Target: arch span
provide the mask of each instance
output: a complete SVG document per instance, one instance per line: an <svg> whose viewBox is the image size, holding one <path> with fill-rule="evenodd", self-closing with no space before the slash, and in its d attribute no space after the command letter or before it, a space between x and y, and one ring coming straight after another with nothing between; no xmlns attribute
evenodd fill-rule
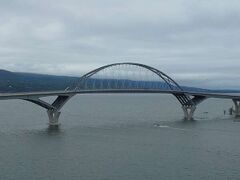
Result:
<svg viewBox="0 0 240 180"><path fill-rule="evenodd" d="M179 84L166 74L159 70L153 67L144 64L127 62L125 63L117 63L106 65L91 71L88 73L82 76L76 84L75 90L120 90L120 92L126 90L130 91L145 90L145 91L152 90L168 90L173 91L173 95L178 99L182 106L189 107L196 105L189 95L185 94L183 90Z"/></svg>
<svg viewBox="0 0 240 180"><path fill-rule="evenodd" d="M138 63L135 63L128 62L124 63L117 63L106 65L91 71L84 75L80 78L76 85L76 88L79 89L84 88L85 83L92 77L96 75L102 75L103 79L105 74L105 78L107 78L106 70L112 70L112 73L109 78L118 78L117 80L122 80L120 79L119 78L130 78L128 79L121 79L124 80L128 80L135 81L133 80L143 81L147 81L149 77L142 77L142 78L136 75L141 75L141 72L143 75L147 75L147 71L151 72L156 75L166 83L171 90L174 90L183 91L183 90L179 84L177 83L170 77L161 71L157 69L150 66ZM133 74L127 74L132 76L132 80L130 76L128 76L120 74L124 72L131 73ZM136 69L132 68L131 69L128 67L136 67L134 68ZM141 86L137 88L143 88L143 86ZM135 75L135 77L134 77L131 75ZM105 73L103 75L102 71L103 72ZM157 79L153 79L151 80L155 80ZM110 88L114 88L113 86ZM137 66L139 69L136 68ZM117 73L119 73L118 74L114 74ZM128 71L131 70L133 71ZM100 77L95 77L98 78ZM108 80L110 79L105 79Z"/></svg>

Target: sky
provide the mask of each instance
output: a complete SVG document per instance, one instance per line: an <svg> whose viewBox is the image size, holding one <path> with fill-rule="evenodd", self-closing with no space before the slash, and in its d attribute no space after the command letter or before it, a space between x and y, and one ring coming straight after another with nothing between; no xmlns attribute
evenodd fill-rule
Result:
<svg viewBox="0 0 240 180"><path fill-rule="evenodd" d="M63 75L80 76L85 73L100 66L117 62L135 62L150 65L164 72L181 84L200 87L219 88L229 88L240 89L240 0L234 0L109 0L13 0L9 1L0 0L0 69L6 69L12 71Z"/></svg>

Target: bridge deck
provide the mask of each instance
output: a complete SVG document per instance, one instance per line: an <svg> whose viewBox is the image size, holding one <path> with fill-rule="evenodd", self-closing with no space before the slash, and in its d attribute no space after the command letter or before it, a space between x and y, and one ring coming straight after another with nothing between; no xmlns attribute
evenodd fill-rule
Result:
<svg viewBox="0 0 240 180"><path fill-rule="evenodd" d="M239 99L240 101L240 94L217 93L200 92L184 91L164 90L148 90L150 89L143 90L139 90L133 89L135 90L125 89L120 89L118 90L89 90L69 91L56 91L36 92L31 92L11 93L0 93L0 100L15 99L22 99L36 97L38 98L43 97L52 96L56 96L63 95L61 96L80 94L100 94L128 93L146 93L165 94L187 94L191 96L203 96L209 98L213 98L232 99Z"/></svg>

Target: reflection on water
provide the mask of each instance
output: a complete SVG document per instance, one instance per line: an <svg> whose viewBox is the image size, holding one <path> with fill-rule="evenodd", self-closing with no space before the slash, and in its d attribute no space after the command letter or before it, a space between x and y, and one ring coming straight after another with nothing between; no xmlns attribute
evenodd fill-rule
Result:
<svg viewBox="0 0 240 180"><path fill-rule="evenodd" d="M62 126L60 125L58 126L48 126L47 128L47 132L50 134L55 134L61 132L60 126Z"/></svg>
<svg viewBox="0 0 240 180"><path fill-rule="evenodd" d="M84 179L88 180L97 179L129 179L134 180L159 179L238 179L240 175L239 169L240 165L240 146L239 141L240 123L230 116L223 116L223 109L233 106L231 101L219 100L209 100L200 105L197 110L194 121L182 121L183 114L177 101L170 96L154 95L95 95L91 96L78 96L70 101L63 109L61 119L61 125L58 129L47 128L47 116L45 110L25 102L17 101L0 101L0 118L0 179Z"/></svg>

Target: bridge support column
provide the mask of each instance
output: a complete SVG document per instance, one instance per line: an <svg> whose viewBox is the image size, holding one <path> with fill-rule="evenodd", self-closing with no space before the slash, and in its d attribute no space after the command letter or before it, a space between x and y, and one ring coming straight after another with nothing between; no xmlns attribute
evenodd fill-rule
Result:
<svg viewBox="0 0 240 180"><path fill-rule="evenodd" d="M59 119L61 112L54 110L47 110L47 112L49 119L49 126L52 127L57 127L61 124L59 124Z"/></svg>
<svg viewBox="0 0 240 180"><path fill-rule="evenodd" d="M187 120L193 120L193 116L196 109L196 106L182 106L182 107L184 114L184 119Z"/></svg>
<svg viewBox="0 0 240 180"><path fill-rule="evenodd" d="M235 103L235 107L234 111L235 117L240 117L240 100L233 99L234 105Z"/></svg>

